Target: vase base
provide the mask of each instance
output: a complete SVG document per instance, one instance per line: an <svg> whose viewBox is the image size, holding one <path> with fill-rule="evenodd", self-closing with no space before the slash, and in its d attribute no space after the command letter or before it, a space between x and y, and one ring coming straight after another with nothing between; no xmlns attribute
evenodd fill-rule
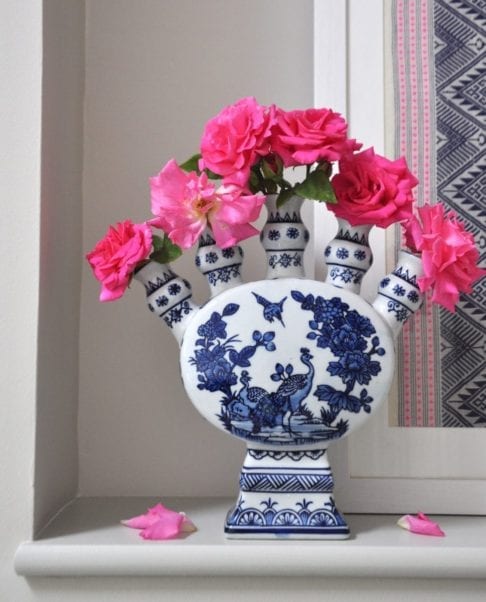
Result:
<svg viewBox="0 0 486 602"><path fill-rule="evenodd" d="M247 528L225 525L225 536L229 539L253 539L305 540L341 540L348 539L351 534L347 525L342 525L338 527L295 528L287 527L277 528L268 527L270 528L263 527Z"/></svg>
<svg viewBox="0 0 486 602"><path fill-rule="evenodd" d="M237 503L228 513L225 524L225 533L228 538L269 539L345 539L349 537L349 529L343 517L335 506L333 495L333 480L325 449L313 450L288 451L265 449L249 449L240 476L240 493Z"/></svg>

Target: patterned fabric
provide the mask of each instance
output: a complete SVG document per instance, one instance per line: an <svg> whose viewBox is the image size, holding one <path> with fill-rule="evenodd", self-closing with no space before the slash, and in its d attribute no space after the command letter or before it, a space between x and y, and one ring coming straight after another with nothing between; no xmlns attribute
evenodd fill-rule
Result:
<svg viewBox="0 0 486 602"><path fill-rule="evenodd" d="M418 194L419 204L440 200L459 214L475 237L481 252L481 265L484 265L486 250L486 175L485 167L486 83L486 0L394 0L392 8L392 33L395 123L395 151L397 155L405 155L411 169L421 182ZM398 401L397 422L398 426L486 427L486 278L476 285L474 294L462 297L455 315L429 304L405 327L398 346Z"/></svg>

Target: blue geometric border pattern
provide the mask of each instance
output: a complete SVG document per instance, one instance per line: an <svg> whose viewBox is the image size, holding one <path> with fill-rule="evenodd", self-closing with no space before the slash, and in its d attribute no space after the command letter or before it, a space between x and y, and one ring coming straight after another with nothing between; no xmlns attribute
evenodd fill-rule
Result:
<svg viewBox="0 0 486 602"><path fill-rule="evenodd" d="M437 159L437 184L438 198L457 213L474 235L481 253L481 265L485 265L486 253L486 5L485 0L434 0L434 17ZM476 284L474 294L462 296L456 314L451 314L445 310L440 310L441 366L441 425L445 427L486 427L486 363L483 358L486 345L486 278Z"/></svg>
<svg viewBox="0 0 486 602"><path fill-rule="evenodd" d="M332 476L328 475L304 474L270 474L267 472L250 474L243 471L240 478L240 489L243 491L256 491L261 492L276 491L284 493L304 493L309 491L323 493L330 493L333 489L333 481Z"/></svg>

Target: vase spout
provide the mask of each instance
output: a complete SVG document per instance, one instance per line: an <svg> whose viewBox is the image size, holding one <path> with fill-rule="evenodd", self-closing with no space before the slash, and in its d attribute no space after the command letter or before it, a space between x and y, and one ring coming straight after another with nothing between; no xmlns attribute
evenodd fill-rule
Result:
<svg viewBox="0 0 486 602"><path fill-rule="evenodd" d="M273 194L267 196L266 206L268 214L267 221L259 236L267 258L267 279L286 278L304 278L304 252L309 240L309 232L301 218L302 197L294 196L287 200L280 208L277 204L277 195Z"/></svg>
<svg viewBox="0 0 486 602"><path fill-rule="evenodd" d="M419 288L418 279L423 273L420 257L402 250L399 255L398 262L393 271L382 279L380 283L377 296L371 305L390 327L395 337L399 334L408 318L419 309L423 301L423 295Z"/></svg>
<svg viewBox="0 0 486 602"><path fill-rule="evenodd" d="M338 231L334 239L330 241L325 250L325 260L328 270L325 282L339 288L346 289L356 294L360 293L362 280L371 266L373 258L368 239L371 225L352 226L344 219L338 217Z"/></svg>
<svg viewBox="0 0 486 602"><path fill-rule="evenodd" d="M200 237L195 262L197 268L206 277L210 290L211 299L226 290L242 284L242 280L240 271L243 257L243 251L241 247L237 245L222 249L218 247L211 232L207 228Z"/></svg>
<svg viewBox="0 0 486 602"><path fill-rule="evenodd" d="M135 273L134 278L143 284L146 292L147 302L149 310L164 320L167 325L171 330L178 343L181 344L183 335L188 324L199 308L192 300L192 291L190 283L173 272L169 264L161 264L151 260Z"/></svg>

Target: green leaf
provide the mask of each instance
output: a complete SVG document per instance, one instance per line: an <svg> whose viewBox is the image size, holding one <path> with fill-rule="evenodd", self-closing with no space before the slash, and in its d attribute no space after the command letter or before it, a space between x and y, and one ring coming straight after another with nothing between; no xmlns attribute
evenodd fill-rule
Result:
<svg viewBox="0 0 486 602"><path fill-rule="evenodd" d="M259 191L260 189L260 180L257 174L253 169L250 173L249 184L251 192L255 193Z"/></svg>
<svg viewBox="0 0 486 602"><path fill-rule="evenodd" d="M154 251L158 251L163 248L164 243L164 239L161 237L153 234L152 238L152 242L154 249Z"/></svg>
<svg viewBox="0 0 486 602"><path fill-rule="evenodd" d="M265 194L274 194L277 192L278 188L277 184L273 180L265 179L264 182L264 190Z"/></svg>
<svg viewBox="0 0 486 602"><path fill-rule="evenodd" d="M151 260L163 264L172 262L182 255L182 251L179 246L171 242L165 234L163 239L157 236L153 236L153 244L154 250L150 256Z"/></svg>
<svg viewBox="0 0 486 602"><path fill-rule="evenodd" d="M204 171L208 177L210 179L217 180L222 178L222 176L206 168Z"/></svg>
<svg viewBox="0 0 486 602"><path fill-rule="evenodd" d="M186 161L179 166L181 169L188 172L195 171L199 174L200 172L198 165L199 161L201 158L201 154L195 154Z"/></svg>
<svg viewBox="0 0 486 602"><path fill-rule="evenodd" d="M277 208L279 208L283 205L284 205L286 201L290 199L295 193L294 189L290 188L291 189L283 189L279 194L276 201Z"/></svg>
<svg viewBox="0 0 486 602"><path fill-rule="evenodd" d="M295 192L300 196L304 198L333 204L337 203L337 200L330 182L329 176L323 171L317 168L315 171L311 172L303 182L295 185Z"/></svg>

